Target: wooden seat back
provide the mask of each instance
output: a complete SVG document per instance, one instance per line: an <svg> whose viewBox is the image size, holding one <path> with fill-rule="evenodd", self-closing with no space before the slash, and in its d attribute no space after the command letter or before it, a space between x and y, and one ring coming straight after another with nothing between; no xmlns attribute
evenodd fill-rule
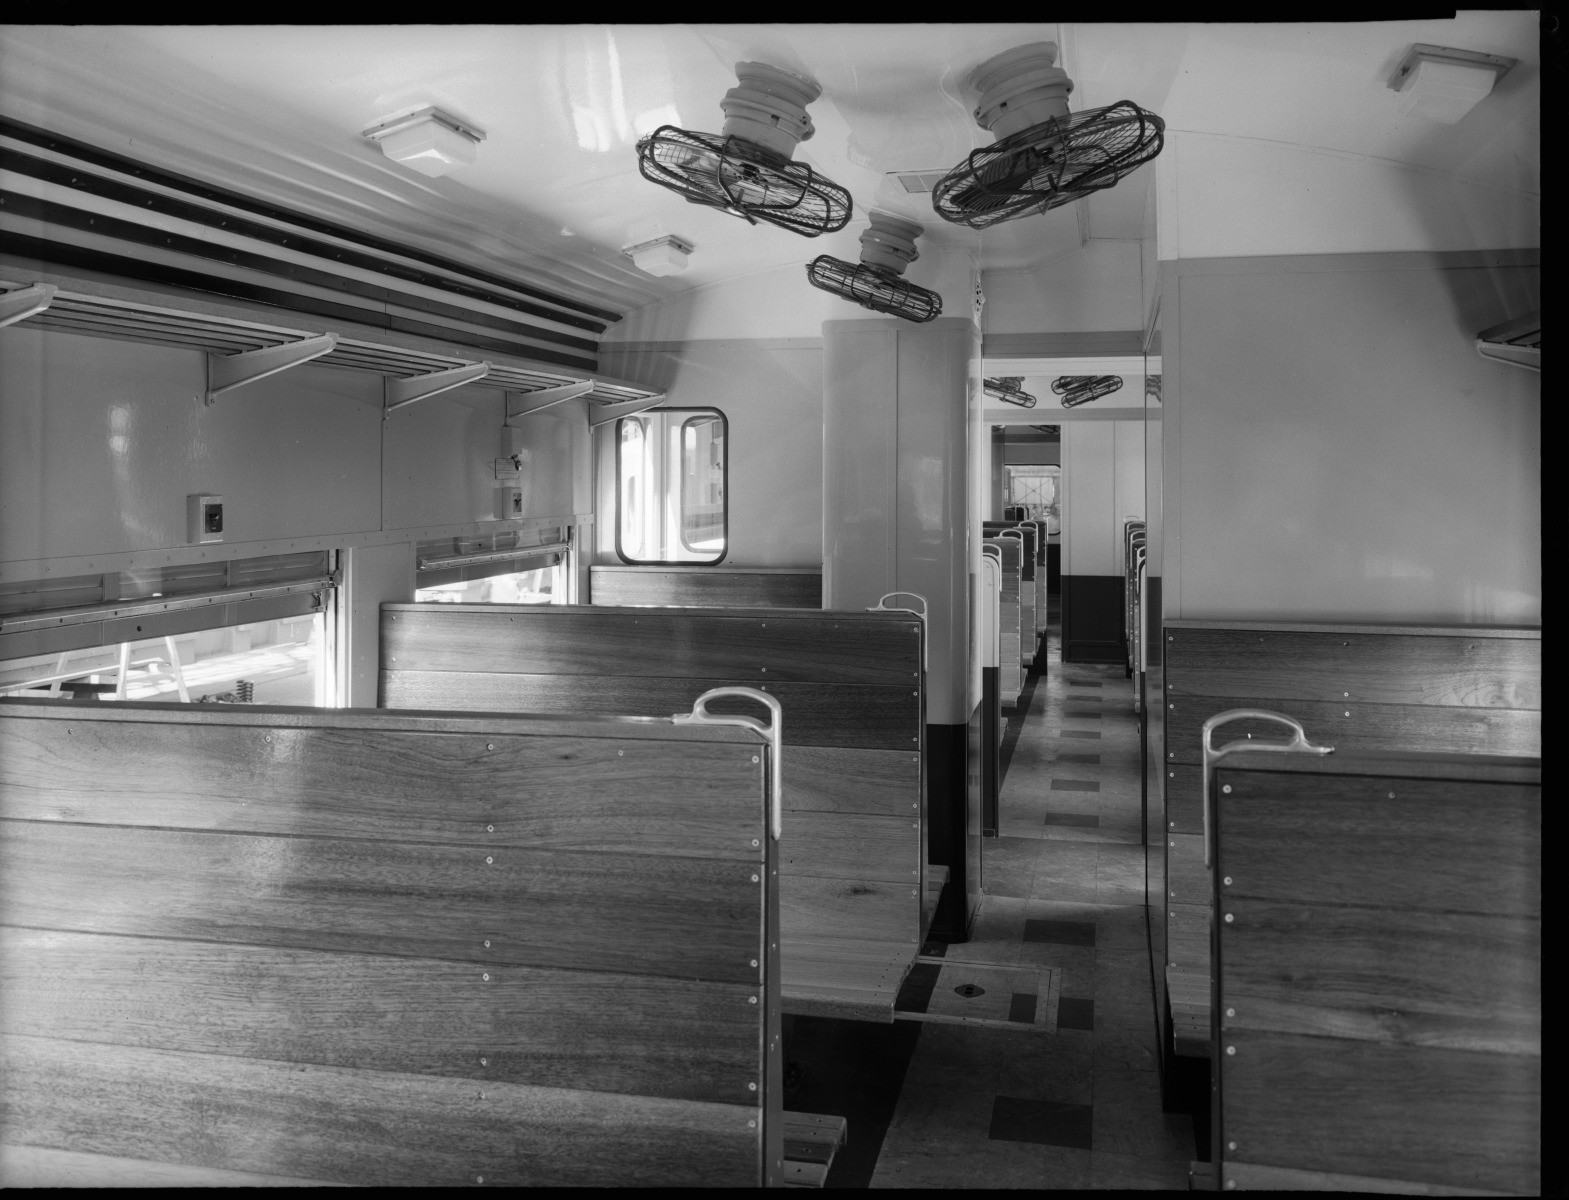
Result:
<svg viewBox="0 0 1569 1200"><path fill-rule="evenodd" d="M781 845L782 931L786 943L784 996L787 1012L891 1020L896 992L925 935L926 826L922 763L925 727L922 623L909 613L425 604L383 605L381 703L389 707L580 713L684 711L709 688L737 684L764 689L783 705L784 830ZM721 699L711 711L746 713L749 707ZM811 956L798 951L807 940L815 946Z"/></svg>
<svg viewBox="0 0 1569 1200"><path fill-rule="evenodd" d="M1002 585L999 603L1001 630L1001 643L999 673L999 688L1002 704L1012 707L1018 700L1023 686L1023 617L1019 598L1022 580L1022 548L1018 538L986 538L983 544L998 547L1001 553Z"/></svg>
<svg viewBox="0 0 1569 1200"><path fill-rule="evenodd" d="M1215 763L1218 938L1218 1100L1213 1127L1222 1188L1539 1194L1541 1129L1541 793L1539 760L1475 757L1337 754L1330 756L1242 753Z"/></svg>
<svg viewBox="0 0 1569 1200"><path fill-rule="evenodd" d="M822 573L820 569L594 565L590 567L590 602L596 605L621 606L801 608L819 610L822 606Z"/></svg>
<svg viewBox="0 0 1569 1200"><path fill-rule="evenodd" d="M1301 722L1310 741L1349 751L1467 753L1528 756L1541 754L1541 664L1539 631L1488 628L1279 624L1177 620L1166 622L1162 634L1165 665L1165 874L1166 974L1171 990L1175 1052L1203 1056L1210 1052L1208 979L1211 875L1204 865L1201 816L1201 727L1209 717L1237 707L1278 711ZM1267 722L1239 721L1217 729L1216 740L1282 737L1281 727Z"/></svg>
<svg viewBox="0 0 1569 1200"><path fill-rule="evenodd" d="M642 721L13 700L0 705L0 1027L4 1060L0 1158L7 1183L241 1183L305 1181L387 1185L756 1184L781 1176L776 864L767 825L767 741L751 730Z"/></svg>

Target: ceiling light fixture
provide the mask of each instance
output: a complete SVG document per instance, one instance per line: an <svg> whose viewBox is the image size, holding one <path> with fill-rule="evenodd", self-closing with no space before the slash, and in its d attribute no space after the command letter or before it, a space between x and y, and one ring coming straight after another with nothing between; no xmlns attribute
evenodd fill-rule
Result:
<svg viewBox="0 0 1569 1200"><path fill-rule="evenodd" d="M657 276L667 276L685 271L693 249L692 245L673 235L664 235L657 238L623 248L623 253L631 257L638 268L646 273Z"/></svg>
<svg viewBox="0 0 1569 1200"><path fill-rule="evenodd" d="M486 138L484 132L434 107L425 107L415 112L379 121L363 131L363 136L377 142L388 157L426 176L438 177L464 166L471 165L477 159L477 144Z"/></svg>
<svg viewBox="0 0 1569 1200"><path fill-rule="evenodd" d="M1387 85L1402 96L1399 109L1402 114L1413 113L1438 123L1457 125L1477 103L1489 95L1494 85L1518 60L1505 57L1426 44L1413 44L1389 80Z"/></svg>

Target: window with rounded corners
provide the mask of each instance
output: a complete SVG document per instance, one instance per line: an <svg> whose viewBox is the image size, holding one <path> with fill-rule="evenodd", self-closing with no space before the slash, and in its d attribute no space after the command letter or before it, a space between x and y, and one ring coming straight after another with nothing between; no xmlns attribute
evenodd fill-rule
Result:
<svg viewBox="0 0 1569 1200"><path fill-rule="evenodd" d="M616 555L630 565L718 565L728 550L727 483L727 420L717 409L659 409L619 419L616 430L616 468L617 472Z"/></svg>

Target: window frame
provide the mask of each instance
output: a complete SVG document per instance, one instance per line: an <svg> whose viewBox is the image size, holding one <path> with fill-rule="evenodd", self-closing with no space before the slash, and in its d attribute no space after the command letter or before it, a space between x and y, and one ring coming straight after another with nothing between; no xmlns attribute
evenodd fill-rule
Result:
<svg viewBox="0 0 1569 1200"><path fill-rule="evenodd" d="M729 437L728 416L715 406L691 406L687 407L662 407L618 418L612 427L615 446L614 549L618 559L627 566L714 567L723 563L729 552ZM725 446L721 485L723 492L722 521L722 544L716 557L710 560L696 559L634 559L627 554L622 542L623 422L638 420L646 416L681 413L719 418ZM685 456L681 440L688 423L693 417L689 416L676 426L678 452ZM676 498L684 513L685 481L683 477L676 487ZM680 544L686 545L683 530L678 526L674 534ZM658 499L661 504L669 504L669 488ZM668 446L662 446L660 452L668 454ZM648 505L650 497L644 496L643 503Z"/></svg>

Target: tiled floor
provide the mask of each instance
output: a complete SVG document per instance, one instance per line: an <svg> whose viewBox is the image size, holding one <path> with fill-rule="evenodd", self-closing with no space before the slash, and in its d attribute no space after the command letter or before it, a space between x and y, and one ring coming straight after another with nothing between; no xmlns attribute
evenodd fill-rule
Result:
<svg viewBox="0 0 1569 1200"><path fill-rule="evenodd" d="M1046 679L1038 679L1026 718L1012 743L999 809L999 836L984 841L982 907L969 943L926 950L969 961L1051 966L1061 969L1056 1033L944 1024L921 1025L871 1179L872 1187L1186 1189L1194 1149L1191 1119L1162 1113L1157 1063L1156 1028L1145 927L1139 738L1130 685L1121 668L1061 664L1053 625Z"/></svg>

